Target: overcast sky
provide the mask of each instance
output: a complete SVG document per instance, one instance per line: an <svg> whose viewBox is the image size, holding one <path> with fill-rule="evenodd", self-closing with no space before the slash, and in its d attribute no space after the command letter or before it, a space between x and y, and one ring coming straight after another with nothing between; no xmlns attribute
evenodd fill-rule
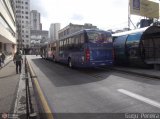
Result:
<svg viewBox="0 0 160 119"><path fill-rule="evenodd" d="M43 28L43 30L49 30L50 24L53 23L60 23L62 28L68 25L69 23L78 24L90 23L97 26L98 28L106 30L109 29L116 29L123 28L128 26L128 0L30 0L31 4L31 10L38 10L41 14L41 21ZM137 22L137 18L136 16L132 16L132 20L135 24Z"/></svg>

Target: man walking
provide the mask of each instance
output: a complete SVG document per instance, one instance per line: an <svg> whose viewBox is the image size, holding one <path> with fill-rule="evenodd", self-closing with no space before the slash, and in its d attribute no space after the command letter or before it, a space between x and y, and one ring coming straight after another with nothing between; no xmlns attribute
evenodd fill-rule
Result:
<svg viewBox="0 0 160 119"><path fill-rule="evenodd" d="M2 68L2 62L1 53L0 56L0 68Z"/></svg>
<svg viewBox="0 0 160 119"><path fill-rule="evenodd" d="M5 54L3 53L2 52L1 59L3 61L1 61L3 64L4 65L5 58Z"/></svg>
<svg viewBox="0 0 160 119"><path fill-rule="evenodd" d="M15 55L14 56L13 60L16 64L16 72L18 75L18 70L20 74L21 72L21 66L23 59L21 54L20 51L17 51Z"/></svg>

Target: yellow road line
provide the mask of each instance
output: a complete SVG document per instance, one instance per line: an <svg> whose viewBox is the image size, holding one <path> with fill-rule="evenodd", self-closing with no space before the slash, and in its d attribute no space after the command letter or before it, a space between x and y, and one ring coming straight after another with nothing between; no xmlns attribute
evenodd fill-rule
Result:
<svg viewBox="0 0 160 119"><path fill-rule="evenodd" d="M47 119L54 119L52 113L52 112L48 104L42 91L38 82L37 78L32 78L33 80L36 88L41 101L43 107L47 117ZM35 75L35 74L32 67L31 66L29 62L28 63L28 64L30 71L32 77L36 76Z"/></svg>

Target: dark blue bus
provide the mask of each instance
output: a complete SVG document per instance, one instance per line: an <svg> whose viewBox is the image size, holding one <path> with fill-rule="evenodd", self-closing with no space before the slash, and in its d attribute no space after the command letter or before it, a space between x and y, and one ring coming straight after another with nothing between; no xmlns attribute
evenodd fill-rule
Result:
<svg viewBox="0 0 160 119"><path fill-rule="evenodd" d="M55 55L53 56L55 61L63 63L68 64L69 67L74 67L72 66L81 67L89 67L106 66L104 65L112 66L113 62L113 46L112 37L111 33L106 31L100 30L93 30L89 29L91 30L82 30L78 32L72 34L66 37L61 39L58 41L56 41L56 47L54 53L51 53Z"/></svg>

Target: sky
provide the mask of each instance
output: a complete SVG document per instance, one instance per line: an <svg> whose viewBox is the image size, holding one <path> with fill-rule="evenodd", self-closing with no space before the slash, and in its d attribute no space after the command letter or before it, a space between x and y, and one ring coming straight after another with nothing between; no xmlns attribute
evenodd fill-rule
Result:
<svg viewBox="0 0 160 119"><path fill-rule="evenodd" d="M91 24L96 26L101 29L106 30L111 29L115 30L125 28L127 28L128 24L128 0L30 0L31 4L31 10L36 10L41 13L41 21L43 30L49 30L50 24L53 23L59 23L61 24L61 28L63 28L69 24L70 23L83 25L85 23L91 23ZM140 18L136 16L132 16L131 19L135 25L140 19Z"/></svg>

